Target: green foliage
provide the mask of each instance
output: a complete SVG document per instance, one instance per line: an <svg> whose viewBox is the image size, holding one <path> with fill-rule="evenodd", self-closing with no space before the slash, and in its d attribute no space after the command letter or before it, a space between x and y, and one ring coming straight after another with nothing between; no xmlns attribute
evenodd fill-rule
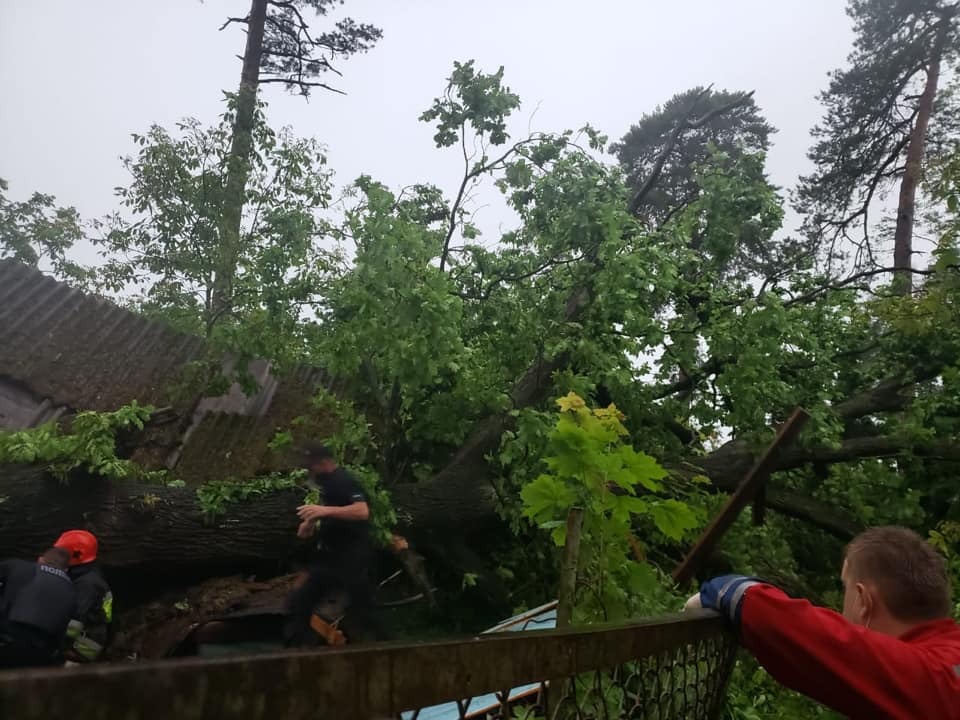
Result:
<svg viewBox="0 0 960 720"><path fill-rule="evenodd" d="M70 472L77 469L112 479L138 478L154 479L157 474L147 474L134 462L116 457L116 437L119 432L142 430L153 411L153 407L140 405L133 400L130 404L111 412L83 411L70 418L69 429L65 431L57 421L51 421L35 428L10 432L0 432L0 465L8 463L33 463L46 465L51 473L65 481Z"/></svg>
<svg viewBox="0 0 960 720"><path fill-rule="evenodd" d="M811 131L816 141L809 155L817 167L811 175L800 180L798 209L806 216L806 229L813 237L827 240L823 255L833 261L847 253L859 265L877 264L881 237L871 237L876 201L895 188L905 174L908 141L915 123L928 70L934 62L941 64L941 77L946 77L957 68L956 40L960 22L955 5L947 0L925 0L921 2L877 2L873 0L848 0L848 12L854 23L855 43L846 68L832 72L829 88L820 95L826 110L824 120ZM936 111L932 116L926 139L933 155L937 147L950 147L947 139L957 134L957 94L940 91L936 97Z"/></svg>
<svg viewBox="0 0 960 720"><path fill-rule="evenodd" d="M436 234L412 218L423 206L397 207L397 198L378 183L363 179L356 186L361 195L361 204L347 215L347 230L357 245L353 269L329 285L328 323L320 329L316 352L324 358L324 365L337 375L364 378L363 396L383 413L383 420L392 424L375 428L382 441L399 443L415 434L425 442L443 439L428 436L428 428L438 434L463 429L462 424L446 425L423 416L423 401L452 379L468 361L460 334L462 303L451 291L449 279L430 263L439 248Z"/></svg>
<svg viewBox="0 0 960 720"><path fill-rule="evenodd" d="M288 449L292 446L294 441L293 434L288 430L278 430L268 443L268 448L273 451L280 451Z"/></svg>
<svg viewBox="0 0 960 720"><path fill-rule="evenodd" d="M954 603L954 618L960 621L960 521L947 520L938 524L936 528L929 532L929 541L946 556L951 580Z"/></svg>
<svg viewBox="0 0 960 720"><path fill-rule="evenodd" d="M368 496L377 536L385 541L396 519L386 489L436 476L476 425L504 432L490 458L502 514L513 532L491 555L514 603L541 602L557 590L553 576L568 510L574 504L586 510L577 618L583 621L673 610L681 603L659 576L723 499L705 494L699 461L723 444L733 466L745 465L795 405L806 407L814 418L776 476L777 491L815 509L843 512L852 525L904 523L931 533L957 573L955 459L960 433L960 253L957 249L960 172L956 140L937 144L945 156L927 164L927 188L939 206L937 248L922 282L911 297L892 297L883 277L825 274L806 244L779 239L784 202L765 174L768 125L754 104L704 125L668 155L662 178L634 217L629 201L676 128L689 93L647 117L622 140L619 168L601 154L607 140L593 129L509 138L519 99L505 84L503 71L485 74L471 62L457 63L442 95L421 117L434 124L436 145L464 155L456 197L421 183L396 191L364 175L349 187L336 222L319 214L333 202L332 180L319 145L270 128L256 115L240 239L229 268L221 219L237 198L224 198L236 113L233 97L220 123L210 129L188 120L171 133L157 127L136 138L138 154L127 162L132 183L118 192L120 212L103 225L107 263L96 270L99 288L132 299L137 310L210 338L215 351L230 350L239 361L252 354L322 367L338 379L338 397L321 393L310 413L275 435L270 448L279 453L306 438L326 440L360 480ZM860 35L853 70L834 76L823 133L814 153L820 180L801 191L809 229L862 201L864 173L895 151L907 125L889 122L914 92L909 81L892 93L883 73L903 78L901 59L929 50L929 4L856 2L852 6ZM803 523L778 517L771 508L762 528L742 517L729 532L711 570L758 573L794 592L828 603L836 600L840 542ZM0 199L4 253L43 264L66 252L76 237L76 217L43 196L19 205ZM51 426L2 436L3 457L88 467L115 477L133 470L115 457L112 428L78 423L92 441L71 440ZM741 663L731 687L730 718L817 717L818 710L777 688L753 664ZM297 483L289 474L207 485L196 494L206 516ZM515 218L481 245L471 195L483 181L498 188ZM486 578L454 567L447 580L456 593ZM705 94L701 114L731 99L721 92ZM916 23L897 20L900 11L924 14ZM938 112L937 134L949 126L950 113ZM559 417L545 398L563 396ZM711 473L727 472L712 456ZM862 158L856 168L836 159ZM684 468L669 478L663 467Z"/></svg>
<svg viewBox="0 0 960 720"><path fill-rule="evenodd" d="M378 473L368 466L350 465L344 465L357 479L363 491L369 507L371 535L376 543L382 546L387 546L392 538L392 531L396 523L397 519L389 492L382 486Z"/></svg>
<svg viewBox="0 0 960 720"><path fill-rule="evenodd" d="M212 521L225 513L228 504L250 501L258 497L282 490L294 488L304 480L306 472L299 470L286 473L272 473L268 475L247 480L232 480L208 482L197 488L196 495L201 512L208 521Z"/></svg>
<svg viewBox="0 0 960 720"><path fill-rule="evenodd" d="M487 135L491 144L496 146L504 144L508 137L506 130L506 118L521 105L519 97L502 84L504 70L502 66L493 75L475 71L474 60L465 63L455 62L444 99L435 99L433 106L419 117L424 121L437 121L438 129L434 139L438 147L449 147L460 141L462 128L469 124L477 135Z"/></svg>
<svg viewBox="0 0 960 720"><path fill-rule="evenodd" d="M943 156L930 163L930 168L926 176L926 190L947 211L938 218L938 228L941 234L941 240L938 248L941 253L956 247L960 241L960 140L953 139L948 151ZM952 260L956 265L956 256Z"/></svg>
<svg viewBox="0 0 960 720"><path fill-rule="evenodd" d="M669 541L679 541L704 520L692 506L675 498L664 498L666 471L651 457L635 449L624 440L628 433L622 422L624 416L612 405L608 408L590 410L578 395L571 393L557 401L560 413L549 439L550 455L544 459L549 472L541 474L522 488L523 513L541 529L549 531L556 546L564 545L566 532L565 518L571 506L580 506L584 512L579 568L580 582L590 592L582 593L577 610L584 619L620 619L642 607L642 596L652 596L658 591L658 579L654 568L636 556L645 546L635 536L635 527L647 527Z"/></svg>
<svg viewBox="0 0 960 720"><path fill-rule="evenodd" d="M86 271L68 258L68 251L85 236L79 215L75 208L57 206L54 196L35 192L25 201L13 201L6 197L8 183L0 177L0 259L10 258L29 265L48 268L59 278L81 283L86 279Z"/></svg>
<svg viewBox="0 0 960 720"><path fill-rule="evenodd" d="M368 462L372 447L368 424L363 414L358 412L351 402L343 400L321 388L311 400L312 407L317 413L331 420L337 429L325 438L325 442L333 451L336 457L344 458L356 464L364 464ZM299 435L303 420L294 420L295 430Z"/></svg>
<svg viewBox="0 0 960 720"><path fill-rule="evenodd" d="M160 318L185 331L206 335L219 351L233 352L241 359L257 356L288 362L304 357L305 349L301 311L315 301L330 268L331 256L319 245L327 227L316 213L330 201L330 176L323 150L316 141L294 137L288 128L275 133L265 122L261 106L254 117L250 171L243 197L245 212L227 306L218 305L214 290L222 241L220 221L228 199L225 189L236 99L228 96L227 109L216 126L206 127L192 118L179 122L175 134L157 125L133 137L139 153L123 160L131 183L115 190L122 209L98 224L103 235L96 241L107 261L97 269L97 286L148 316Z"/></svg>
<svg viewBox="0 0 960 720"><path fill-rule="evenodd" d="M839 720L840 716L826 709L820 705L796 693L787 691L777 683L751 658L741 658L737 663L730 681L723 712L723 720L792 720L796 718L807 718L823 720Z"/></svg>

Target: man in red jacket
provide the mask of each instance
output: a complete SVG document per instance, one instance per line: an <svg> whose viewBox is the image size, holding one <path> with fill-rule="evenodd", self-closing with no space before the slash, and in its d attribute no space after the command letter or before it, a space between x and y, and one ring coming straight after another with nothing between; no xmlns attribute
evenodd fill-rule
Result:
<svg viewBox="0 0 960 720"><path fill-rule="evenodd" d="M845 591L843 615L788 596L780 590L757 579L740 576L723 576L704 583L699 593L688 600L686 607L705 607L720 611L735 624L744 645L776 680L853 719L893 719L960 720L960 627L950 617L952 608L948 575L943 557L913 531L897 527L880 527L863 532L846 547L841 576Z"/></svg>

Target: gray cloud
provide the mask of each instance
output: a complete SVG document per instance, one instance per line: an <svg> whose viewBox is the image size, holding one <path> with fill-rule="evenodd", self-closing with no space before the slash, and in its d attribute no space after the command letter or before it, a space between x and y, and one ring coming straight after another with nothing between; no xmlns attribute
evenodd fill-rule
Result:
<svg viewBox="0 0 960 720"><path fill-rule="evenodd" d="M315 136L327 145L341 184L365 172L395 187L415 182L434 182L452 192L458 173L457 154L433 149L430 128L416 120L441 89L454 60L474 58L486 71L505 65L507 82L525 101L514 130L560 130L589 122L615 139L645 112L689 86L712 83L723 89L755 89L758 104L778 130L768 164L773 181L788 187L805 169L810 127L822 114L814 96L826 83L826 73L843 62L853 38L842 0L693 0L653 1L489 0L484 3L456 3L437 0L350 0L344 10L353 17L381 25L386 37L373 52L342 64L344 97L318 92L308 103L273 86L266 91L273 125L291 125L297 134ZM244 14L243 0L166 0L162 3L143 0L0 0L0 87L4 87L4 112L0 114L0 176L9 180L14 198L39 190L56 194L61 203L74 205L88 218L113 209L112 188L126 179L117 157L133 150L129 135L155 122L169 126L186 114L211 122L221 110L221 90L236 87L243 36L239 29L216 30L227 15ZM492 190L480 199L493 205L479 216L488 231L502 219Z"/></svg>

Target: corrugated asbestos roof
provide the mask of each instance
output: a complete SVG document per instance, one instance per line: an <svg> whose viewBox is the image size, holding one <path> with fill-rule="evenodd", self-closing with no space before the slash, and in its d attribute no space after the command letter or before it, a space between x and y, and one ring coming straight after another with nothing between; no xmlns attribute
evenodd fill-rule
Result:
<svg viewBox="0 0 960 720"><path fill-rule="evenodd" d="M176 464L178 472L198 481L230 476L239 477L259 470L274 432L303 411L315 391L322 386L333 392L335 381L320 369L303 367L276 378L266 360L253 360L248 368L260 387L256 393L247 397L236 383L220 397L200 397L182 393L189 363L206 358L206 341L124 309L107 300L84 293L13 260L0 260L0 428L13 429L32 427L65 414L82 410L111 411L134 400L159 407L171 406L184 420L176 433L166 432L161 440L152 437L151 466Z"/></svg>
<svg viewBox="0 0 960 720"><path fill-rule="evenodd" d="M35 269L10 260L2 260L0 264L0 374L14 380L40 398L74 409L112 410L133 400L156 404L175 371L199 355L204 345L201 338L178 333L161 323L145 319L106 300L88 295L44 275Z"/></svg>

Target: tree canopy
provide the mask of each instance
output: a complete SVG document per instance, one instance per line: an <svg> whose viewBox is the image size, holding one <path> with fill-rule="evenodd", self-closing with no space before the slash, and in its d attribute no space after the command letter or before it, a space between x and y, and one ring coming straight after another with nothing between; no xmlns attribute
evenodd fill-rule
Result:
<svg viewBox="0 0 960 720"><path fill-rule="evenodd" d="M443 570L451 599L467 590L503 605L530 604L553 592L564 509L575 503L586 507L584 585L577 612L583 621L665 610L680 597L664 576L795 406L812 415L799 443L779 456L765 501L771 511L761 525L740 519L712 563L764 575L822 602L836 602L834 549L864 525L900 523L916 527L948 554L960 584L960 496L953 478L960 455L960 247L960 131L952 120L952 95L938 91L937 73L955 63L957 6L942 0L850 0L857 37L849 68L833 74L823 97L827 117L813 132L815 171L796 188L806 235L798 239L784 233L785 194L768 180L765 163L773 129L750 93L691 87L644 116L614 144L592 127L510 137L509 120L522 104L502 68L484 72L473 60L456 63L440 93L419 118L433 127L435 150L463 155L453 197L413 176L408 187L392 188L368 174L337 187L318 141L271 128L259 88L269 77L305 94L336 57L371 48L380 31L348 20L314 37L301 12L325 16L336 2L254 0L247 18L248 45L240 91L227 97L223 118L211 127L186 119L172 131L156 126L134 135L138 153L124 161L130 181L117 191L118 212L87 226L45 194L17 203L0 194L0 256L38 265L235 352L323 368L342 380L336 401L348 421L336 439L373 486L390 492L394 508L382 512L423 542L428 559ZM515 220L499 237L481 237L472 220L472 191L482 182L499 189ZM917 192L938 212L928 223L935 236L930 256L917 262L911 239ZM777 710L745 690L730 700L733 717L788 717L789 702ZM873 227L872 205L899 184L898 218L893 227ZM69 260L71 247L86 236L104 253L99 265L84 269ZM882 261L877 240L902 250L892 263ZM767 679L746 675L737 687L767 687ZM845 241L855 250L841 263L836 255ZM293 442L301 429L279 428Z"/></svg>

